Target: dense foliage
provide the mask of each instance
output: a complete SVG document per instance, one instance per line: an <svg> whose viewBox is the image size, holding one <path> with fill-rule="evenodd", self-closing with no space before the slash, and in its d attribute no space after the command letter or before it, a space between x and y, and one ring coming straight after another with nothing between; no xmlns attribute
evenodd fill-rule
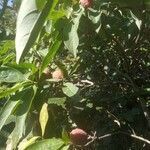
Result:
<svg viewBox="0 0 150 150"><path fill-rule="evenodd" d="M7 6L8 0L1 1L0 30L0 147L9 150L17 149L20 150L44 149L61 150L73 149L100 150L133 150L144 149L146 150L150 148L150 87L150 55L149 51L150 45L150 0L144 0L79 0L30 0L14 1L13 6Z"/></svg>

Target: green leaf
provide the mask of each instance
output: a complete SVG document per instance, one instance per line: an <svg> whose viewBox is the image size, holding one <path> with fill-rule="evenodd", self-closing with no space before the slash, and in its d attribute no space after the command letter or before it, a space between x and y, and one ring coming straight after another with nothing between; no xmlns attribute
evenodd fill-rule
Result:
<svg viewBox="0 0 150 150"><path fill-rule="evenodd" d="M60 106L65 109L66 109L65 105L66 99L66 97L61 97L63 98L49 98L48 100L48 104L54 104L58 106Z"/></svg>
<svg viewBox="0 0 150 150"><path fill-rule="evenodd" d="M42 10L46 2L46 0L36 0L36 4L38 9L41 10Z"/></svg>
<svg viewBox="0 0 150 150"><path fill-rule="evenodd" d="M143 5L143 0L111 0L112 2L113 3L114 3L120 6L121 7L137 7L135 8L140 7Z"/></svg>
<svg viewBox="0 0 150 150"><path fill-rule="evenodd" d="M53 44L50 48L48 53L44 59L41 66L41 71L39 72L43 73L41 72L46 68L48 64L50 64L53 59L55 56L62 42L59 38L59 34L58 36Z"/></svg>
<svg viewBox="0 0 150 150"><path fill-rule="evenodd" d="M0 113L0 130L1 130L6 121L11 114L15 107L19 104L20 100L20 95L23 93L21 92L17 93L15 94L17 95L12 96L6 103L2 109Z"/></svg>
<svg viewBox="0 0 150 150"><path fill-rule="evenodd" d="M69 135L68 134L66 130L64 129L66 128L63 128L62 135L62 140L66 143L64 144L68 144L70 141Z"/></svg>
<svg viewBox="0 0 150 150"><path fill-rule="evenodd" d="M20 143L18 146L18 150L24 150L28 147L36 142L40 137L38 136L34 136L36 137L33 137L30 139L29 140L25 139L21 142Z"/></svg>
<svg viewBox="0 0 150 150"><path fill-rule="evenodd" d="M60 139L52 138L54 139L49 139L40 141L35 143L36 144L33 144L26 149L27 150L60 150L60 149L64 144L64 142Z"/></svg>
<svg viewBox="0 0 150 150"><path fill-rule="evenodd" d="M15 43L16 41L16 58L17 64L23 58L30 49L34 43L45 21L50 12L52 11L56 4L57 4L58 0L47 0L47 1L42 11L43 12L39 12L36 5L36 0L32 0L28 1L29 0L23 0L22 4L21 5L17 20L16 38Z"/></svg>
<svg viewBox="0 0 150 150"><path fill-rule="evenodd" d="M2 89L4 90L0 91L0 98L8 96L13 93L17 91L24 86L29 84L31 83L25 82L21 83L19 83L10 88Z"/></svg>
<svg viewBox="0 0 150 150"><path fill-rule="evenodd" d="M74 84L67 82L69 83L65 83L63 88L62 89L63 93L69 97L71 97L77 94L77 93L79 89L79 88L74 85Z"/></svg>
<svg viewBox="0 0 150 150"><path fill-rule="evenodd" d="M5 42L1 50L0 51L0 55L7 53L10 49L14 49L15 46L14 41L9 40Z"/></svg>
<svg viewBox="0 0 150 150"><path fill-rule="evenodd" d="M65 146L60 150L69 150L70 145L65 145L67 146Z"/></svg>
<svg viewBox="0 0 150 150"><path fill-rule="evenodd" d="M30 87L26 88L23 92L23 93L20 97L20 101L21 101L20 105L18 105L16 109L14 114L16 117L15 127L13 131L10 135L7 142L9 146L10 144L13 148L17 148L16 147L19 141L25 133L25 125L27 116L32 104L32 102L34 98L36 91L36 87Z"/></svg>
<svg viewBox="0 0 150 150"><path fill-rule="evenodd" d="M25 81L26 80L23 74L17 70L13 68L9 67L0 67L0 82L14 83L17 82Z"/></svg>
<svg viewBox="0 0 150 150"><path fill-rule="evenodd" d="M79 44L79 40L78 33L77 34L80 19L82 15L83 11L79 11L81 12L79 13L78 14L73 20L73 22L69 23L66 24L64 30L64 43L67 48L70 52L74 54L75 58L77 54L77 48Z"/></svg>
<svg viewBox="0 0 150 150"><path fill-rule="evenodd" d="M65 16L66 15L66 11L62 9L63 10L59 10L55 11L55 10L51 12L49 16L47 17L51 20L57 20Z"/></svg>
<svg viewBox="0 0 150 150"><path fill-rule="evenodd" d="M48 121L49 116L48 111L48 104L46 103L44 103L41 109L39 117L39 120L42 132L42 136L44 136L46 125Z"/></svg>

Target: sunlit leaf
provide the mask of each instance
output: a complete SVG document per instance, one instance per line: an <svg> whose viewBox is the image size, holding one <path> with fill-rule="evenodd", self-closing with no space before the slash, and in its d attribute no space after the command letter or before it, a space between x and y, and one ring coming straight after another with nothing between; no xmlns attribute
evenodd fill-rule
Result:
<svg viewBox="0 0 150 150"><path fill-rule="evenodd" d="M2 89L4 90L0 91L0 98L8 96L13 93L17 91L24 86L29 84L31 83L25 82L21 83L19 83L10 88Z"/></svg>
<svg viewBox="0 0 150 150"><path fill-rule="evenodd" d="M38 136L34 136L36 137L33 137L30 139L29 140L25 139L23 141L22 140L18 146L18 150L24 150L28 147L36 142L40 137Z"/></svg>
<svg viewBox="0 0 150 150"><path fill-rule="evenodd" d="M23 0L22 4L21 5L17 20L16 41L15 39L16 45L16 59L17 63L21 60L30 49L34 43L45 21L47 17L50 12L54 8L58 1L59 0L47 0L47 1L43 9L42 8L42 12L39 12L36 4L36 0L32 0L28 1L29 0Z"/></svg>
<svg viewBox="0 0 150 150"><path fill-rule="evenodd" d="M64 43L68 50L72 53L73 53L76 58L77 52L77 48L79 44L79 40L78 33L77 34L78 30L79 22L82 15L83 11L79 11L81 12L73 19L73 22L66 24L66 25L64 29Z"/></svg>
<svg viewBox="0 0 150 150"><path fill-rule="evenodd" d="M49 117L48 112L48 104L46 103L44 103L41 109L39 117L39 120L42 132L42 136L44 136L45 130L48 120Z"/></svg>
<svg viewBox="0 0 150 150"><path fill-rule="evenodd" d="M63 88L62 89L63 93L69 97L71 97L77 94L77 93L79 89L78 87L73 84L68 82L69 83L65 83Z"/></svg>
<svg viewBox="0 0 150 150"><path fill-rule="evenodd" d="M60 139L53 138L53 139L42 140L42 141L37 142L34 144L28 147L26 150L60 150L60 149L64 144L64 142Z"/></svg>

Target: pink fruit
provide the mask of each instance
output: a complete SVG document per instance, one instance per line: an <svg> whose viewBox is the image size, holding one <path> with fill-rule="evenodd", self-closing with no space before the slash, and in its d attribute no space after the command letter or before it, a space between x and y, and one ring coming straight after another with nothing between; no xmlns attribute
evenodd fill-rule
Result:
<svg viewBox="0 0 150 150"><path fill-rule="evenodd" d="M58 80L65 78L64 77L63 73L60 69L56 69L52 74L52 78Z"/></svg>
<svg viewBox="0 0 150 150"><path fill-rule="evenodd" d="M88 8L92 6L93 0L80 0L80 3L83 7Z"/></svg>
<svg viewBox="0 0 150 150"><path fill-rule="evenodd" d="M77 129L73 129L70 133L70 138L73 144L76 145L85 145L87 142L88 138L88 134L83 130L79 128L75 128Z"/></svg>

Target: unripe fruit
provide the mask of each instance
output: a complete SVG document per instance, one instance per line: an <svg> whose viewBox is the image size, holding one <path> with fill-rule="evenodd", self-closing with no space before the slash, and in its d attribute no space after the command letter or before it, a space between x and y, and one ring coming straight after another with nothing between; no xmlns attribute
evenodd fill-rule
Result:
<svg viewBox="0 0 150 150"><path fill-rule="evenodd" d="M73 144L76 145L85 145L87 143L88 139L88 134L83 130L79 128L75 128L77 129L73 129L70 133L70 138Z"/></svg>
<svg viewBox="0 0 150 150"><path fill-rule="evenodd" d="M64 78L63 72L59 69L56 69L52 74L52 78L58 80L60 80Z"/></svg>
<svg viewBox="0 0 150 150"><path fill-rule="evenodd" d="M80 3L83 7L88 8L92 6L93 0L80 0Z"/></svg>

